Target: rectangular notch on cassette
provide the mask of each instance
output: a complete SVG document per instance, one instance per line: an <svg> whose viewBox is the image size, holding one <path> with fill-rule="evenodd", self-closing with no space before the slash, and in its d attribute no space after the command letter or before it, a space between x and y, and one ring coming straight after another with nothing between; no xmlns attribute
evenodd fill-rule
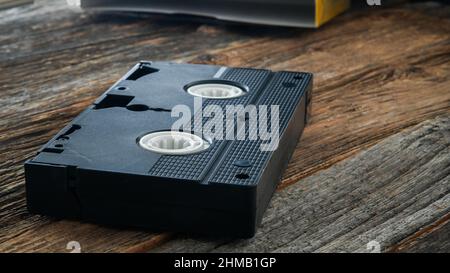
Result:
<svg viewBox="0 0 450 273"><path fill-rule="evenodd" d="M25 170L28 210L33 213L123 227L138 227L159 231L176 231L200 234L228 235L242 237L253 236L274 191L291 156L306 123L311 100L312 74L300 72L274 72L262 69L237 68L164 62L141 62L108 90L45 145L34 158L25 163ZM275 147L263 149L272 139L262 132L277 131ZM184 130L172 130L176 122L184 124ZM226 115L229 109L235 109L231 117ZM244 109L244 114L240 116L237 109ZM211 109L224 112L211 114ZM264 119L268 124L261 124Z"/></svg>

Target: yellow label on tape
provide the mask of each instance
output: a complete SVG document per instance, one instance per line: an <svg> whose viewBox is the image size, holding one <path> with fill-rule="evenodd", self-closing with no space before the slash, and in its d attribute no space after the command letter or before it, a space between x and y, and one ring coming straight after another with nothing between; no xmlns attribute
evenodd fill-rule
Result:
<svg viewBox="0 0 450 273"><path fill-rule="evenodd" d="M316 16L315 23L316 27L318 27L322 25L329 20L334 17L341 13L345 10L349 8L350 4L350 0L315 0L316 2Z"/></svg>

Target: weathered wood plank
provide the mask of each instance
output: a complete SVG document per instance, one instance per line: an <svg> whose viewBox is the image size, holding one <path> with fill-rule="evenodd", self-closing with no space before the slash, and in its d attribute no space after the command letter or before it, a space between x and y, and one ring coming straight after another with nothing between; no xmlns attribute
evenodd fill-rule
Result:
<svg viewBox="0 0 450 273"><path fill-rule="evenodd" d="M81 240L85 251L135 251L148 249L170 239L172 235L157 235L147 232L130 230L126 231L28 215L25 206L22 163L59 129L89 104L139 59L166 59L238 66L248 66L311 71L315 73L314 100L312 124L306 129L283 180L282 188L356 154L405 128L450 111L450 53L450 9L442 7L426 7L419 5L402 6L398 8L352 12L338 18L320 30L307 30L178 21L157 16L112 14L107 16L68 10L59 2L39 1L35 6L22 7L0 12L0 251L65 251L65 244L70 240Z"/></svg>
<svg viewBox="0 0 450 273"><path fill-rule="evenodd" d="M247 240L220 240L181 238L169 242L153 250L160 251L239 252L243 251L260 252L272 251L279 252L367 252L367 243L373 240L379 242L383 250L415 232L419 229L450 213L450 114L446 116L422 123L415 127L390 137L367 150L328 169L306 178L276 194L259 230L254 238Z"/></svg>
<svg viewBox="0 0 450 273"><path fill-rule="evenodd" d="M434 223L426 227L422 228L414 234L403 240L399 243L389 248L388 251L392 252L396 252L439 253L450 253L450 214L448 214Z"/></svg>
<svg viewBox="0 0 450 273"><path fill-rule="evenodd" d="M34 1L32 0L0 0L0 10L3 9L14 7L27 4L30 4Z"/></svg>

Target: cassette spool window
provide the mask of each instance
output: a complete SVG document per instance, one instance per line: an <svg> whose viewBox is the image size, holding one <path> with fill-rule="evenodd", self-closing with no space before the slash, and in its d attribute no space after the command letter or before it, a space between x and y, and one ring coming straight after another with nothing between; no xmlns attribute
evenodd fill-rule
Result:
<svg viewBox="0 0 450 273"><path fill-rule="evenodd" d="M211 99L231 99L239 97L244 95L248 92L245 87L239 85L239 84L226 81L202 81L200 82L196 82L189 85L185 88L188 93L194 96Z"/></svg>
<svg viewBox="0 0 450 273"><path fill-rule="evenodd" d="M185 132L173 131L160 131L158 132L149 133L141 137L138 142L141 147L147 150L158 153L162 154L171 155L187 155L197 153L205 150L209 148L210 143L197 135Z"/></svg>

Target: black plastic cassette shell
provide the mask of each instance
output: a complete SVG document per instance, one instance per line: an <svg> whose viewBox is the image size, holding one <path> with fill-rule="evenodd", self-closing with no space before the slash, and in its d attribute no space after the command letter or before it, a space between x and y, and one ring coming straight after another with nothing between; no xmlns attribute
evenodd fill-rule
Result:
<svg viewBox="0 0 450 273"><path fill-rule="evenodd" d="M305 125L311 99L312 75L308 73L292 72L272 72L268 70L157 62L141 62L136 66L61 131L41 149L36 157L25 163L28 208L32 212L56 217L79 219L104 224L141 227L157 230L167 230L248 237L253 235L288 162ZM275 152L263 152L258 148L262 141L214 141L209 150L198 154L182 156L166 156L146 151L137 145L136 138L148 132L169 129L175 119L170 116L170 111L175 104L186 104L193 110L193 96L184 91L184 85L206 79L219 79L237 82L248 87L248 94L238 98L226 100L203 100L203 106L210 104L255 104L280 105L280 146ZM144 111L128 110L131 105L144 105L150 109ZM251 167L242 167L235 163L240 160L250 161ZM247 174L247 178L238 178L238 174Z"/></svg>

